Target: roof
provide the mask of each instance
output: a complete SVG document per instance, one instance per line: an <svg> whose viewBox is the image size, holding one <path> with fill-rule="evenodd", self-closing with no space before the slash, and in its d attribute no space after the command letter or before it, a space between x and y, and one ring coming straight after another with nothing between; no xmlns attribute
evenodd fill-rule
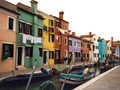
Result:
<svg viewBox="0 0 120 90"><path fill-rule="evenodd" d="M93 43L95 43L91 41L86 39L81 38L80 37L81 41L86 42Z"/></svg>
<svg viewBox="0 0 120 90"><path fill-rule="evenodd" d="M92 37L97 34L89 34L87 35L82 35L79 37L83 38Z"/></svg>
<svg viewBox="0 0 120 90"><path fill-rule="evenodd" d="M106 40L106 44L107 43L111 40Z"/></svg>
<svg viewBox="0 0 120 90"><path fill-rule="evenodd" d="M80 39L80 37L76 36L74 36L71 34L70 33L69 37Z"/></svg>
<svg viewBox="0 0 120 90"><path fill-rule="evenodd" d="M39 10L38 12L39 14L44 16L49 17L49 18L54 20L55 18L52 16Z"/></svg>
<svg viewBox="0 0 120 90"><path fill-rule="evenodd" d="M0 0L0 7L9 11L16 14L19 14L17 10L17 9L16 5L13 4L4 0Z"/></svg>
<svg viewBox="0 0 120 90"><path fill-rule="evenodd" d="M100 41L104 40L104 38L99 38L98 41Z"/></svg>
<svg viewBox="0 0 120 90"><path fill-rule="evenodd" d="M120 43L119 39L118 41L114 41L113 43Z"/></svg>
<svg viewBox="0 0 120 90"><path fill-rule="evenodd" d="M69 23L69 22L63 19L61 19L55 16L51 15L49 15L59 20L63 20L64 22Z"/></svg>
<svg viewBox="0 0 120 90"><path fill-rule="evenodd" d="M30 10L32 9L28 6L21 3L19 3L18 2L17 7L28 12L28 13L35 14ZM44 19L40 14L36 15L42 19Z"/></svg>

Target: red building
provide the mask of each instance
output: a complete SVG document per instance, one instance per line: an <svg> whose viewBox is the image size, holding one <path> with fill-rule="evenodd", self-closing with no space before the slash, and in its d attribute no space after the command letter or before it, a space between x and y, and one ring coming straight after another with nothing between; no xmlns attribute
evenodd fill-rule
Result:
<svg viewBox="0 0 120 90"><path fill-rule="evenodd" d="M69 28L69 21L68 23L65 19L64 21L64 12L59 12L59 18L55 16L53 17L56 18L55 29L55 64L59 63L63 63L64 57L68 57L68 51L69 53L68 49L69 45L68 47L68 37L70 30L68 30Z"/></svg>

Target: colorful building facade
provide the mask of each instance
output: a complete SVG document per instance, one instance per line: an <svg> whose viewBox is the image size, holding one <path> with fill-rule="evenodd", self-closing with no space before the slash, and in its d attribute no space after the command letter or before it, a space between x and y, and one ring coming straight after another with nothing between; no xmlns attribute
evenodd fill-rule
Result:
<svg viewBox="0 0 120 90"><path fill-rule="evenodd" d="M39 11L39 15L40 13L42 15L44 19L44 23L43 36L43 58L44 64L47 64L48 66L48 62L51 66L52 65L54 64L54 60L55 54L54 56L55 52L55 45L54 41L55 37L54 39L55 35L54 33L55 29L55 18L41 11Z"/></svg>
<svg viewBox="0 0 120 90"><path fill-rule="evenodd" d="M81 59L80 54L81 56L81 49L80 51L81 45L81 41L79 37L75 36L75 32L72 32L71 36L70 34L69 37L69 53L72 53L74 55L75 59L75 61L80 61Z"/></svg>
<svg viewBox="0 0 120 90"><path fill-rule="evenodd" d="M118 59L120 58L120 41L113 41L113 37L111 38L112 46L112 54L113 58Z"/></svg>
<svg viewBox="0 0 120 90"><path fill-rule="evenodd" d="M91 50L93 54L93 47L92 49L92 47L94 43L86 39L81 38L81 50L80 48L81 52L81 61L85 62L83 61L89 61L89 57L90 57L89 53ZM93 57L93 56L92 54L92 59Z"/></svg>
<svg viewBox="0 0 120 90"><path fill-rule="evenodd" d="M55 20L55 64L59 63L63 63L64 59L64 57L68 57L68 51L69 53L68 48L69 48L68 41L68 36L70 31L69 28L69 22L65 21L64 18L64 12L59 12L59 18L54 16Z"/></svg>
<svg viewBox="0 0 120 90"><path fill-rule="evenodd" d="M16 68L29 68L33 67L33 66L35 62L35 60L37 60L37 64L36 67L39 67L43 65L43 22L44 18L38 13L37 6L37 2L35 0L31 0L31 7L24 5L20 3L17 4L18 10L19 14L20 12L20 18L19 16L18 21L17 38L17 47L16 51L17 49L16 62Z"/></svg>
<svg viewBox="0 0 120 90"><path fill-rule="evenodd" d="M100 60L106 60L107 49L106 46L106 40L102 38L101 40L100 36L98 40L99 44L99 50Z"/></svg>
<svg viewBox="0 0 120 90"><path fill-rule="evenodd" d="M16 49L16 24L18 16L19 15L17 11L17 7L14 5L6 1L2 0L0 0L0 19L1 17L0 21L1 19L0 24L0 72L5 72L10 71L14 69L15 69Z"/></svg>
<svg viewBox="0 0 120 90"><path fill-rule="evenodd" d="M111 45L111 40L106 40L106 44L107 48L106 46L107 50L107 56L110 58L112 54Z"/></svg>
<svg viewBox="0 0 120 90"><path fill-rule="evenodd" d="M93 57L94 61L97 61L99 56L99 49L98 36L96 34L92 34L92 32L88 32L90 33L87 35L82 35L79 37L89 40L94 43L92 47L93 49L93 55L94 53Z"/></svg>

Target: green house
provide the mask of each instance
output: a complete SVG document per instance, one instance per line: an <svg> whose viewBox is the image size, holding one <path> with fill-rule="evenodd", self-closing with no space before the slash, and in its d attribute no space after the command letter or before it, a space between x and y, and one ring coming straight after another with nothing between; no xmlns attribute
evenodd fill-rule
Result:
<svg viewBox="0 0 120 90"><path fill-rule="evenodd" d="M38 13L37 6L37 2L35 0L31 0L31 7L25 5L20 3L17 4L18 11L20 15L18 19L17 32L17 45L16 62L16 68L22 68L20 67L28 68L32 68L35 62L35 59L37 59L37 63L36 67L44 66L43 65L43 56L42 58L43 50L42 48L43 44L43 22L44 18L40 15Z"/></svg>

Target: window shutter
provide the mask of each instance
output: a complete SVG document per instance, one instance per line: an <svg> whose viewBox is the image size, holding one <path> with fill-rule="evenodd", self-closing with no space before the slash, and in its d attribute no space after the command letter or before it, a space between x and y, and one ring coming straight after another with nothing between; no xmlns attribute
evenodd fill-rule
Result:
<svg viewBox="0 0 120 90"><path fill-rule="evenodd" d="M54 51L52 51L52 59L54 59Z"/></svg>
<svg viewBox="0 0 120 90"><path fill-rule="evenodd" d="M54 35L52 35L52 42L54 42Z"/></svg>
<svg viewBox="0 0 120 90"><path fill-rule="evenodd" d="M10 45L9 51L10 53L10 57L13 57L14 51L14 45Z"/></svg>
<svg viewBox="0 0 120 90"><path fill-rule="evenodd" d="M2 57L4 55L5 51L5 44L3 44L2 53Z"/></svg>
<svg viewBox="0 0 120 90"><path fill-rule="evenodd" d="M50 41L50 33L49 35L49 43Z"/></svg>

